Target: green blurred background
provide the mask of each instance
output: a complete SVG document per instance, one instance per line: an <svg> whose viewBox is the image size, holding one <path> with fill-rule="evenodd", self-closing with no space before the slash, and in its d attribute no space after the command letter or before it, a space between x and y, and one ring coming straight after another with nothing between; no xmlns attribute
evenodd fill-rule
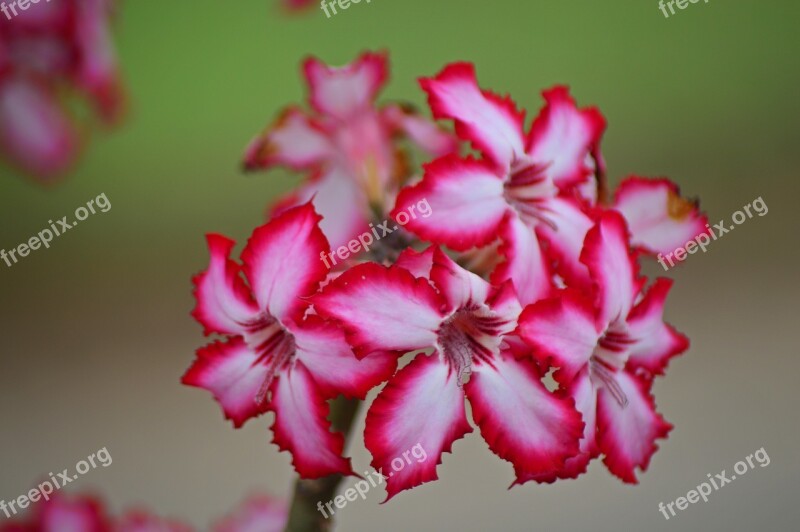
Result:
<svg viewBox="0 0 800 532"><path fill-rule="evenodd" d="M598 104L610 123L602 146L613 185L624 175L671 176L689 196L698 196L715 223L761 195L770 209L768 216L754 218L669 274L677 279L667 311L670 321L693 339L691 352L672 364L668 378L655 386L659 410L676 426L637 487L623 486L596 462L580 480L505 490L512 480L511 466L490 453L477 432L457 443L439 468L440 480L408 492L382 506L379 492L342 510L339 530L791 530L800 516L795 494L800 476L798 453L798 341L797 156L800 67L799 4L790 1L720 0L694 4L666 20L654 0L574 1L365 1L327 20L316 5L300 16L285 16L271 0L167 2L125 1L117 30L118 49L131 96L130 118L117 132L95 135L77 171L57 186L43 187L0 167L0 248L10 249L103 192L113 205L10 268L0 262L0 499L13 499L50 471L59 471L106 445L115 461L111 467L92 471L69 489L103 492L115 510L138 504L200 524L227 511L247 493L263 488L286 494L293 478L288 455L270 444L269 415L234 432L207 393L182 387L178 380L205 339L189 315L192 305L190 277L206 265L204 232L217 231L241 241L261 222L267 203L300 181L282 170L245 177L238 168L244 145L285 105L306 98L298 66L309 53L335 65L348 62L363 49L388 49L393 73L382 98L425 102L415 80L457 59L475 62L482 86L509 93L534 116L540 105L539 91L556 83L569 83L581 105ZM656 509L764 446L772 461L666 522ZM357 470L368 468L369 456L358 439L350 448Z"/></svg>

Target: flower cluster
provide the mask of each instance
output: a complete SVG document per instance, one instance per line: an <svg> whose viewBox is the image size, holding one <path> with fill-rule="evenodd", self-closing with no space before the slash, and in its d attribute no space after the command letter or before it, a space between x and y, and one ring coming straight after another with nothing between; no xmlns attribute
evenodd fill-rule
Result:
<svg viewBox="0 0 800 532"><path fill-rule="evenodd" d="M76 94L88 101L104 124L112 124L120 118L124 108L124 94L109 28L113 12L113 0L60 0L30 4L11 18L0 14L0 153L12 164L41 179L52 178L68 170L79 154L87 129L85 120L79 120L75 108Z"/></svg>
<svg viewBox="0 0 800 532"><path fill-rule="evenodd" d="M49 500L37 503L24 519L11 521L0 526L0 532L63 532L67 531L86 532L192 532L194 528L179 521L161 518L141 509L132 510L119 517L110 516L104 504L100 499L87 495L70 497L58 494L51 496ZM213 532L244 532L257 530L261 532L281 532L284 528L288 515L288 508L283 501L262 495L250 498L230 515L214 524L212 528Z"/></svg>
<svg viewBox="0 0 800 532"><path fill-rule="evenodd" d="M706 230L706 217L669 180L628 177L609 198L600 143L606 121L596 108L579 108L565 86L544 91L544 107L526 129L525 115L510 98L479 88L472 64L451 64L434 77L420 80L434 118L451 122L454 137L402 104L376 105L374 100L388 77L386 55L367 53L348 66L333 69L312 58L304 63L311 112L292 106L250 144L244 159L248 170L282 165L309 173L301 189L278 202L272 219L254 231L238 262L229 258L235 242L218 235L209 235L210 267L195 278L196 318L207 331L225 337L201 349L183 382L210 391L236 426L267 411L275 412L274 443L291 452L296 470L304 478L354 473L342 453L343 435L329 431L327 400L339 395L363 398L370 389L388 380L367 411L364 441L379 472L411 445L420 444L434 458L386 478L388 496L437 478L436 467L455 442L474 429L466 414L465 401L471 404L472 420L493 453L512 463L517 483L573 478L584 472L591 460L601 456L612 475L633 483L671 427L656 411L650 390L654 378L663 374L669 359L687 350L688 340L663 321L664 303L672 282L660 278L651 283L639 274L639 259L674 248ZM404 227L329 272L318 259L388 215ZM408 140L435 158L417 175L411 162ZM398 215L425 201L430 215L398 221ZM409 354L410 361L397 370L399 358Z"/></svg>

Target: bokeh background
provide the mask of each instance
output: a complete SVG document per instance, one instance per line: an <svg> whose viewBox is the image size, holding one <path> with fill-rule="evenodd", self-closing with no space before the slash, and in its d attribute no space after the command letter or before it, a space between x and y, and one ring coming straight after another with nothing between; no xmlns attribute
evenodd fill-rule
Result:
<svg viewBox="0 0 800 532"><path fill-rule="evenodd" d="M718 222L760 196L770 213L750 220L668 274L676 279L667 318L693 340L690 352L672 363L668 377L654 387L659 410L676 426L637 487L622 485L596 461L579 480L506 489L513 480L511 465L492 455L477 432L456 443L439 470L440 480L405 493L382 506L383 493L375 492L340 511L338 530L596 530L795 530L800 517L798 440L798 295L798 154L800 61L799 4L788 0L701 1L665 20L654 0L574 1L372 0L327 19L316 6L302 16L285 17L271 0L167 2L125 1L116 38L132 100L128 122L114 134L96 136L76 172L56 186L41 187L6 168L0 168L0 248L12 248L102 192L111 200L111 211L95 215L11 268L0 266L0 499L14 499L51 471L59 471L105 446L115 462L83 477L69 489L102 493L117 511L137 504L202 525L255 490L287 495L294 477L288 455L270 444L269 415L234 431L206 392L180 386L179 378L205 340L189 315L192 304L190 277L207 264L203 233L218 231L243 241L263 218L266 204L300 180L284 171L245 177L238 168L243 147L285 104L305 99L298 64L309 53L335 64L347 63L362 49L389 49L393 76L384 97L425 104L415 78L433 74L452 59L474 61L483 86L509 93L534 115L541 103L539 91L555 83L569 83L581 105L597 104L610 121L603 147L613 185L630 173L670 176ZM666 522L658 508L763 446L772 460ZM367 469L370 457L358 439L349 447L357 470Z"/></svg>

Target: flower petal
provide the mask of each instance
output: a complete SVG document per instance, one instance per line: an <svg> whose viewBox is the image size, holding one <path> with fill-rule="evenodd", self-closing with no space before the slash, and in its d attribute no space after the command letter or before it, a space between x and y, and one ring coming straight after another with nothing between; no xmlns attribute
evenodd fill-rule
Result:
<svg viewBox="0 0 800 532"><path fill-rule="evenodd" d="M80 143L77 131L68 115L59 104L53 91L40 84L17 77L0 82L0 149L12 162L23 170L43 179L50 178L66 171L74 162L80 150Z"/></svg>
<svg viewBox="0 0 800 532"><path fill-rule="evenodd" d="M126 513L118 522L114 528L114 532L193 532L190 526L180 522L161 518L143 510L134 510Z"/></svg>
<svg viewBox="0 0 800 532"><path fill-rule="evenodd" d="M322 127L297 108L292 107L285 110L274 123L252 141L246 150L244 158L244 164L246 169L250 170L271 168L276 165L285 165L295 170L308 169L320 164L332 156L332 147L326 133Z"/></svg>
<svg viewBox="0 0 800 532"><path fill-rule="evenodd" d="M243 279L239 274L242 267L228 258L235 242L221 235L209 234L207 238L211 258L208 269L195 277L193 281L195 288L194 294L197 302L192 314L204 327L206 335L214 333L237 335L243 332L247 324L257 317L258 310Z"/></svg>
<svg viewBox="0 0 800 532"><path fill-rule="evenodd" d="M434 123L410 109L399 105L388 105L383 112L385 119L392 128L402 132L421 148L430 154L438 157L456 151L458 144L457 140L454 136L440 128Z"/></svg>
<svg viewBox="0 0 800 532"><path fill-rule="evenodd" d="M585 472L590 461L598 455L596 439L597 390L594 386L587 370L583 370L565 389L566 395L573 398L575 409L580 413L584 426L582 436L579 443L579 453L567 459L563 467L555 471L538 474L519 474L515 484L522 484L531 480L542 483L551 483L559 479L572 479L576 478Z"/></svg>
<svg viewBox="0 0 800 532"><path fill-rule="evenodd" d="M222 408L226 418L231 420L236 428L241 427L247 420L265 413L268 409L266 402L259 404L256 399L264 383L269 371L268 367L258 363L259 355L250 349L241 337L236 337L226 343L215 342L199 349L194 363L182 378L182 384L205 389L211 392Z"/></svg>
<svg viewBox="0 0 800 532"><path fill-rule="evenodd" d="M663 314L665 301L672 284L672 280L660 277L649 289L643 298L632 311L628 319L628 334L635 342L630 346L628 363L631 368L643 368L652 375L662 375L670 359L684 352L689 346L689 340L663 321Z"/></svg>
<svg viewBox="0 0 800 532"><path fill-rule="evenodd" d="M431 269L432 269L435 251L439 249L435 245L431 245L422 252L418 252L410 247L403 250L395 262L395 266L403 268L407 270L416 277L430 278Z"/></svg>
<svg viewBox="0 0 800 532"><path fill-rule="evenodd" d="M643 248L651 254L667 254L684 245L700 234L707 233L707 217L699 210L697 202L687 200L680 196L679 186L667 179L649 179L633 176L622 182L616 192L614 206L625 218L631 233L632 244Z"/></svg>
<svg viewBox="0 0 800 532"><path fill-rule="evenodd" d="M435 118L442 119L453 119L456 124L456 132L461 138L470 142L500 168L508 168L514 160L524 155L524 137L523 132L524 112L518 111L510 98L502 98L487 91L482 91L478 85L473 64L467 63L453 63L444 68L436 77L420 79L420 85L428 95L428 101Z"/></svg>
<svg viewBox="0 0 800 532"><path fill-rule="evenodd" d="M434 259L430 274L430 279L438 289L447 302L447 312L473 305L479 305L485 303L492 287L485 280L458 265L437 247L434 252Z"/></svg>
<svg viewBox="0 0 800 532"><path fill-rule="evenodd" d="M577 290L568 289L560 292L557 297L541 300L525 308L520 316L518 332L523 339L534 348L534 354L540 363L549 366L551 363L559 368L553 376L559 383L567 384L573 380L579 371L587 365L600 337L595 320L595 310L591 303Z"/></svg>
<svg viewBox="0 0 800 532"><path fill-rule="evenodd" d="M314 307L320 315L339 320L347 334L347 338L357 355L361 356L377 351L412 351L432 346L436 340L436 332L441 322L443 301L426 279L417 279L406 270L395 266L390 268L373 263L364 263L350 269L334 280L313 298Z"/></svg>
<svg viewBox="0 0 800 532"><path fill-rule="evenodd" d="M491 279L492 284L498 285L508 279L512 280L520 302L525 305L547 296L552 288L548 265L542 252L538 239L533 230L515 215L509 215L506 222L501 226L500 234L503 244L500 249L501 254L505 256L505 262L499 264L492 274Z"/></svg>
<svg viewBox="0 0 800 532"><path fill-rule="evenodd" d="M637 483L635 472L637 467L643 471L647 469L650 459L658 448L655 441L660 438L666 438L672 427L655 410L654 402L650 392L648 383L624 371L620 371L615 374L617 385L628 400L624 406L619 403L612 393L601 387L598 398L598 443L600 451L605 454L604 461L610 472L627 483Z"/></svg>
<svg viewBox="0 0 800 532"><path fill-rule="evenodd" d="M582 110L578 109L566 86L556 86L542 93L546 103L539 115L533 122L527 141L527 151L536 164L546 165L547 175L562 189L585 182L586 178L594 173L594 165L590 160L594 149L599 143L606 125L605 120L597 109L591 108Z"/></svg>
<svg viewBox="0 0 800 532"><path fill-rule="evenodd" d="M539 474L557 470L563 467L565 460L578 452L578 441L582 433L582 422L579 414L574 408L571 400L559 399L545 388L530 361L516 359L508 354L502 354L490 361L475 364L469 382L465 384L465 391L472 407L474 421L480 427L481 433L494 453L513 464L518 474Z"/></svg>
<svg viewBox="0 0 800 532"><path fill-rule="evenodd" d="M350 240L363 233L369 233L368 219L364 211L366 198L356 182L340 167L334 165L315 175L291 194L273 206L272 215L276 216L291 208L311 201L322 219L319 225L330 244L332 250L347 244ZM336 265L337 256L330 257L331 267Z"/></svg>
<svg viewBox="0 0 800 532"><path fill-rule="evenodd" d="M387 501L399 492L437 479L436 466L442 461L442 453L451 451L452 443L473 430L466 419L463 391L458 386L457 375L435 355L420 355L396 374L379 394L368 411L365 432L365 444L373 455L372 466L387 477ZM427 459L408 464L399 471L392 471L391 462L416 446L421 446Z"/></svg>
<svg viewBox="0 0 800 532"><path fill-rule="evenodd" d="M548 242L548 253L556 259L556 270L566 281L569 286L591 288L587 267L579 261L586 235L594 224L592 218L583 211L576 201L561 197L556 197L543 202L542 208L547 218L553 223L553 227L546 224L537 224L536 231L538 236Z"/></svg>
<svg viewBox="0 0 800 532"><path fill-rule="evenodd" d="M317 316L309 316L300 324L288 326L296 341L296 355L312 375L324 397L334 397L340 393L348 397L363 399L371 389L389 378L395 371L397 364L397 357L387 353L373 353L359 360L354 356L351 346L346 342L343 329L329 322L325 322Z"/></svg>
<svg viewBox="0 0 800 532"><path fill-rule="evenodd" d="M363 53L354 63L341 67L331 67L314 58L308 58L304 64L304 72L310 88L310 103L321 114L330 115L339 119L346 119L353 116L371 104L388 78L388 60L385 53Z"/></svg>
<svg viewBox="0 0 800 532"><path fill-rule="evenodd" d="M241 255L245 273L260 308L278 319L282 319L294 316L308 304L300 298L309 296L316 292L321 281L325 279L328 271L320 258L329 251L328 242L317 224L321 218L315 211L312 205L308 203L289 210L254 231Z"/></svg>
<svg viewBox="0 0 800 532"><path fill-rule="evenodd" d="M425 166L425 174L422 182L401 190L391 215L396 221L401 213L405 213L408 220L404 227L426 240L445 245L455 250L462 251L472 247L485 245L496 239L498 228L509 208L503 196L503 182L487 163L470 158L461 159L453 154L436 160ZM426 215L422 211L422 204L427 204Z"/></svg>
<svg viewBox="0 0 800 532"><path fill-rule="evenodd" d="M249 499L231 514L213 526L213 532L283 532L288 519L289 508L286 502L267 496L254 496Z"/></svg>
<svg viewBox="0 0 800 532"><path fill-rule="evenodd" d="M312 376L302 362L298 361L289 369L281 373L272 388L272 398L270 407L275 413L275 422L272 427L274 434L274 441L281 450L289 451L292 455L292 463L301 478L318 478L337 473L345 475L352 474L350 460L342 457L344 438L342 434L330 432L329 407L314 381Z"/></svg>
<svg viewBox="0 0 800 532"><path fill-rule="evenodd" d="M635 259L630 253L628 236L625 220L616 211L607 211L587 234L580 260L588 267L590 275L597 287L599 315L602 330L616 320L625 320L639 291L638 266Z"/></svg>

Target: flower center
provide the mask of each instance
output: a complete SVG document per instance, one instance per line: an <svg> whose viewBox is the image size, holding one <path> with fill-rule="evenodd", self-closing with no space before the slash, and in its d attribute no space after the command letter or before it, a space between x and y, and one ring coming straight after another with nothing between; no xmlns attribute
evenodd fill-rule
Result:
<svg viewBox="0 0 800 532"><path fill-rule="evenodd" d="M501 342L504 326L508 324L507 320L498 316L484 305L476 305L458 310L445 320L438 331L437 348L457 374L459 387L463 386L472 371L472 365L473 359L488 361L497 353Z"/></svg>
<svg viewBox="0 0 800 532"><path fill-rule="evenodd" d="M247 327L248 331L245 335L245 340L247 344L258 356L251 366L262 365L268 368L263 382L254 400L259 405L263 404L266 399L274 379L278 372L287 367L293 359L296 349L295 339L276 318L265 314Z"/></svg>
<svg viewBox="0 0 800 532"><path fill-rule="evenodd" d="M599 340L590 360L590 371L593 378L608 390L621 407L627 407L628 399L617 382L615 375L625 367L628 357L628 348L633 342L624 325L613 324Z"/></svg>
<svg viewBox="0 0 800 532"><path fill-rule="evenodd" d="M546 167L522 161L513 163L509 178L504 185L504 198L526 224L532 227L539 223L543 223L557 231L556 225L550 217L543 201L553 197L557 194L557 187L549 180L544 172Z"/></svg>

